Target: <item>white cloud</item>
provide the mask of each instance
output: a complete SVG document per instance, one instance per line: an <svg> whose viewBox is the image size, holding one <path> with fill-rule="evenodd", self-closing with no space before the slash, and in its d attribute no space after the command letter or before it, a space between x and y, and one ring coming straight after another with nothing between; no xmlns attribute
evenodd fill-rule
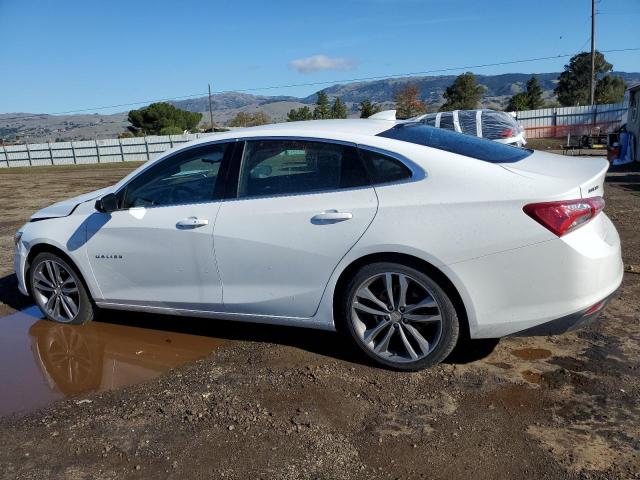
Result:
<svg viewBox="0 0 640 480"><path fill-rule="evenodd" d="M319 71L334 70L345 70L353 68L354 64L351 60L343 58L332 58L325 55L315 55L310 57L294 60L289 63L289 67L301 73L307 74Z"/></svg>

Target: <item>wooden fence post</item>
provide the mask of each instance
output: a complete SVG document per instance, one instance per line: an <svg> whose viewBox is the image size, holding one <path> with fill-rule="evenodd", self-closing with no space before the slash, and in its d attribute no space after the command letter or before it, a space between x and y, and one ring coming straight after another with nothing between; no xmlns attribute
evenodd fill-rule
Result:
<svg viewBox="0 0 640 480"><path fill-rule="evenodd" d="M25 143L25 145L27 153L28 158L29 166L32 166L31 151L30 153L29 144L27 143Z"/></svg>
<svg viewBox="0 0 640 480"><path fill-rule="evenodd" d="M147 161L151 160L150 159L149 148L148 139L147 141L147 136L144 137L145 147Z"/></svg>
<svg viewBox="0 0 640 480"><path fill-rule="evenodd" d="M122 139L120 138L118 138L118 142L120 151L121 162L125 162L123 149L122 143Z"/></svg>
<svg viewBox="0 0 640 480"><path fill-rule="evenodd" d="M98 164L101 163L100 152L99 150L100 148L98 141L98 139L95 139L94 142L95 142L97 158L97 162Z"/></svg>
<svg viewBox="0 0 640 480"><path fill-rule="evenodd" d="M54 160L53 151L51 146L51 142L49 141L47 142L48 146L49 156L50 154L51 165L54 165Z"/></svg>
<svg viewBox="0 0 640 480"><path fill-rule="evenodd" d="M75 164L77 163L76 159L75 148L73 142L74 141L70 141L71 149L72 153L73 163Z"/></svg>

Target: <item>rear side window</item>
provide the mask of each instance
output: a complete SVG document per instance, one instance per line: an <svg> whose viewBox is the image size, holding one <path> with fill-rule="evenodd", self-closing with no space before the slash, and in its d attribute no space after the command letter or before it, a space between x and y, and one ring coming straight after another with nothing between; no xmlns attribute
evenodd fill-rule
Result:
<svg viewBox="0 0 640 480"><path fill-rule="evenodd" d="M438 149L492 163L507 163L516 162L525 158L532 154L531 150L511 146L489 140L446 130L431 127L419 122L409 122L397 125L390 129L378 134L378 136L394 139Z"/></svg>
<svg viewBox="0 0 640 480"><path fill-rule="evenodd" d="M411 178L411 172L408 167L398 160L389 156L374 151L363 149L359 149L360 153L370 175L373 184L377 184L401 181Z"/></svg>
<svg viewBox="0 0 640 480"><path fill-rule="evenodd" d="M289 194L298 194L363 186L368 184L368 178L354 146L301 140L261 140L247 142L245 148L241 165L238 192L240 198Z"/></svg>

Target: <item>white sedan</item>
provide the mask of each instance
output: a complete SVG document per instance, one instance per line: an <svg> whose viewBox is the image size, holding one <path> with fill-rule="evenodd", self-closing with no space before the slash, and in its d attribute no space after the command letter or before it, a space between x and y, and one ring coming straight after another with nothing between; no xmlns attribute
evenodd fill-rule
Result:
<svg viewBox="0 0 640 480"><path fill-rule="evenodd" d="M444 360L460 339L562 333L595 317L618 287L624 274L618 233L604 212L603 184L608 165L604 159L565 157L522 149L417 123L369 119L312 121L263 126L217 134L171 150L145 164L112 187L64 201L37 212L16 234L15 267L21 292L32 296L45 315L53 321L78 324L92 320L98 308L130 310L307 327L343 331L367 356L388 367L413 371Z"/></svg>

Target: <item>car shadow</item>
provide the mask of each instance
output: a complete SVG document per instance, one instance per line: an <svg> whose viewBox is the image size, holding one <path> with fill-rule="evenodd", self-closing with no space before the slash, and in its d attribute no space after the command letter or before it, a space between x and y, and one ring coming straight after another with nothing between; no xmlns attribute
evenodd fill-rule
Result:
<svg viewBox="0 0 640 480"><path fill-rule="evenodd" d="M284 345L304 350L316 354L358 364L379 367L354 348L349 339L339 333L314 329L242 322L217 319L207 319L146 313L103 310L98 319L103 322L202 336L213 337L228 340L257 342ZM450 364L466 364L485 358L494 350L499 340L495 339L471 340L463 339L444 362Z"/></svg>
<svg viewBox="0 0 640 480"><path fill-rule="evenodd" d="M375 366L367 357L358 352L345 336L334 332L305 328L232 321L217 319L210 319L113 310L101 310L96 321L117 325L132 326L153 330L188 334L234 341L245 341L286 345L320 355L362 365ZM498 340L463 340L444 362L452 364L460 364L469 363L485 357L491 353L497 344ZM21 310L33 304L32 300L18 292L16 274L13 274L0 278L0 302L15 310Z"/></svg>
<svg viewBox="0 0 640 480"><path fill-rule="evenodd" d="M638 173L637 168L632 172L613 172L617 175L607 175L606 182L610 184L614 184L626 190L636 192L640 192L640 173Z"/></svg>
<svg viewBox="0 0 640 480"><path fill-rule="evenodd" d="M15 310L20 310L28 306L33 304L33 301L28 297L21 294L18 289L18 282L15 274L11 274L0 278L0 304L3 304Z"/></svg>

